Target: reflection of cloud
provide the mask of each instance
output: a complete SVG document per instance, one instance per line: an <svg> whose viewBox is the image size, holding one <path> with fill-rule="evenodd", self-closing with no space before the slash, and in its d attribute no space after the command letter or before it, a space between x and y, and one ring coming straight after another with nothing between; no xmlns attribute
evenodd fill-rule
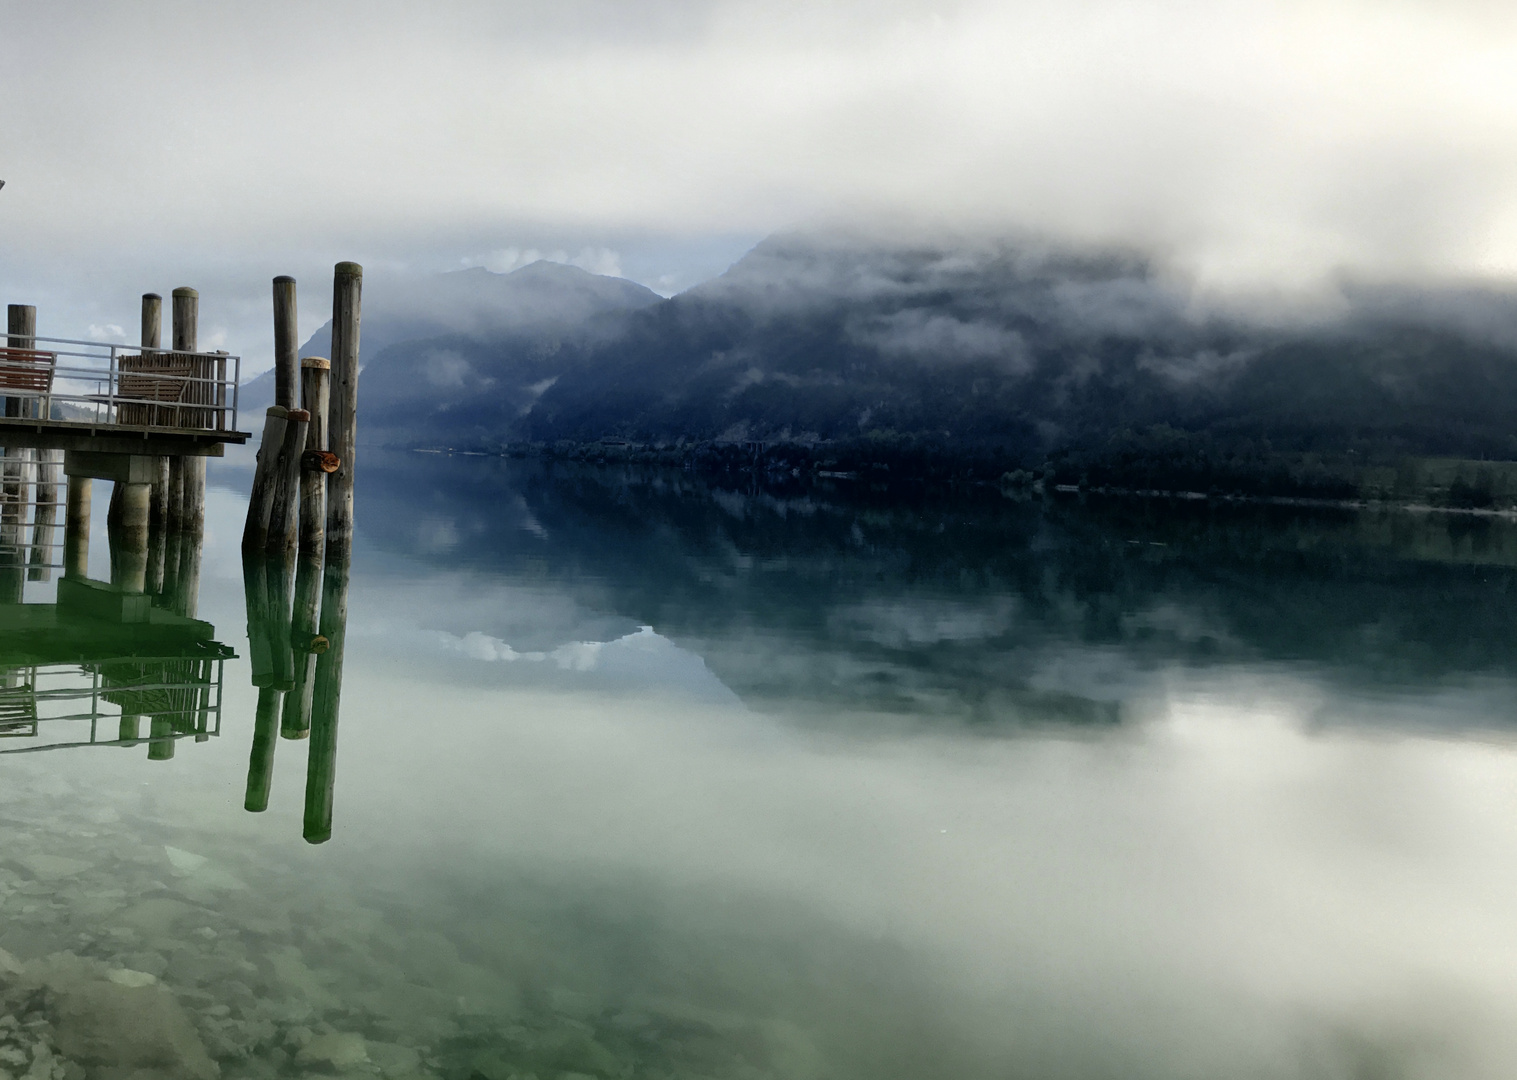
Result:
<svg viewBox="0 0 1517 1080"><path fill-rule="evenodd" d="M736 704L740 699L713 674L699 656L680 648L645 625L636 632L608 641L574 641L543 651L518 651L504 640L476 631L459 636L440 631L435 636L445 650L479 661L552 665L561 672L592 673L622 684L633 684L643 688L680 691Z"/></svg>

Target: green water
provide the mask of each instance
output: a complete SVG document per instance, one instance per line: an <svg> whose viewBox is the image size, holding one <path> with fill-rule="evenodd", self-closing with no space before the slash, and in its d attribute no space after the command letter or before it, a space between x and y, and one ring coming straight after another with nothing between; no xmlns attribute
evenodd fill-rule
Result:
<svg viewBox="0 0 1517 1080"><path fill-rule="evenodd" d="M372 453L361 462L330 841L303 840L308 739L277 742L267 811L244 811L258 691L251 685L239 539L248 474L213 465L197 613L229 648L217 735L177 740L170 760L149 760L150 743L0 754L0 1080L343 1076L427 1080L677 1077L1510 1077L1517 1066L1517 750L1513 750L1517 528L1505 519L1128 501L1015 501L994 493L920 493L849 485L787 491L715 486L687 473L556 469L491 459ZM41 723L36 738L0 738L0 751L59 740L80 722ZM106 559L100 491L91 567ZM48 602L53 584L30 582L27 602Z"/></svg>

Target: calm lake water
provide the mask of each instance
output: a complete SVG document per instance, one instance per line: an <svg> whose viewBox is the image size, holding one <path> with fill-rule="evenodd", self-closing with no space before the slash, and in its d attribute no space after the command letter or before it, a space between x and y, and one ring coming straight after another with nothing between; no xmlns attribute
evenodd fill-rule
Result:
<svg viewBox="0 0 1517 1080"><path fill-rule="evenodd" d="M784 491L715 487L688 473L556 468L496 459L372 453L361 459L331 840L302 840L308 740L279 740L266 812L243 810L258 694L251 682L239 540L249 473L213 464L197 613L228 647L219 736L177 741L171 760L150 760L148 743L0 754L0 1080L339 1076L413 1080L638 1078L1235 1077L1509 1077L1517 1073L1517 525L1491 518L1143 501L1013 500L994 493L921 495L849 483ZM0 740L0 752L58 740L78 722ZM92 563L110 576L98 489ZM53 584L29 582L27 602L49 602Z"/></svg>

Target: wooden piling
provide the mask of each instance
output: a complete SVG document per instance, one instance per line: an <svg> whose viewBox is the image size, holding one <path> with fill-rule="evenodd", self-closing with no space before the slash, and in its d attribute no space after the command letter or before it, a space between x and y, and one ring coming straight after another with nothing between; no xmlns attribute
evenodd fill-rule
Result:
<svg viewBox="0 0 1517 1080"><path fill-rule="evenodd" d="M275 372L275 404L290 409L299 408L300 376L298 354L299 345L295 278L287 276L273 278L273 301Z"/></svg>
<svg viewBox="0 0 1517 1080"><path fill-rule="evenodd" d="M181 498L182 527L186 532L197 533L203 531L205 516L206 480L206 457L198 455L184 455L183 460L183 488Z"/></svg>
<svg viewBox="0 0 1517 1080"><path fill-rule="evenodd" d="M64 539L64 577L77 579L88 577L88 557L91 514L92 480L87 477L70 475L66 479L66 497Z"/></svg>
<svg viewBox="0 0 1517 1080"><path fill-rule="evenodd" d="M113 583L129 594L145 592L150 533L149 505L151 485L146 483L126 483L116 482L116 491L120 493L121 517L110 530Z"/></svg>
<svg viewBox="0 0 1517 1080"><path fill-rule="evenodd" d="M338 463L335 456L329 452L327 423L329 414L330 362L324 357L306 357L301 362L301 390L302 406L310 415L301 470L299 551L303 559L322 560L325 546L325 494L328 474L336 470Z"/></svg>
<svg viewBox="0 0 1517 1080"><path fill-rule="evenodd" d="M354 517L354 483L362 271L358 263L341 262L334 269L334 279L328 432L329 450L339 457L338 469L328 477L326 497L326 557L346 561L351 551Z"/></svg>
<svg viewBox="0 0 1517 1080"><path fill-rule="evenodd" d="M329 642L327 650L318 657L313 687L303 828L303 836L308 843L317 844L327 841L332 836L339 712L345 640L349 570L346 560L331 558L331 540L328 536L328 557L323 574L320 622L320 633Z"/></svg>
<svg viewBox="0 0 1517 1080"><path fill-rule="evenodd" d="M54 542L58 505L58 487L62 474L62 450L40 450L38 454L33 533L29 574L29 580L46 581L51 579L51 565L55 549Z"/></svg>
<svg viewBox="0 0 1517 1080"><path fill-rule="evenodd" d="M29 305L12 304L7 307L7 340L9 347L28 349L35 347L36 327L36 307ZM33 401L19 397L6 397L5 416L10 417L24 417L33 415Z"/></svg>
<svg viewBox="0 0 1517 1080"><path fill-rule="evenodd" d="M181 352L198 352L198 293L195 289L187 287L174 288L172 295L172 316L173 350Z"/></svg>
<svg viewBox="0 0 1517 1080"><path fill-rule="evenodd" d="M269 525L272 513L279 456L288 422L289 409L275 405L266 410L264 427L256 460L255 471L242 541L242 550L245 557L261 556L267 546Z"/></svg>
<svg viewBox="0 0 1517 1080"><path fill-rule="evenodd" d="M168 485L165 503L165 514L167 526L170 532L182 531L184 524L184 470L185 458L181 456L169 457Z"/></svg>
<svg viewBox="0 0 1517 1080"><path fill-rule="evenodd" d="M162 316L162 297L154 293L146 293L141 297L141 331L140 344L145 349L157 349L161 347Z"/></svg>
<svg viewBox="0 0 1517 1080"><path fill-rule="evenodd" d="M265 550L270 557L288 561L294 558L297 548L299 521L299 499L302 482L302 460L305 449L310 415L303 409L290 409L286 418L286 424L271 473L273 490L269 497L270 511Z"/></svg>

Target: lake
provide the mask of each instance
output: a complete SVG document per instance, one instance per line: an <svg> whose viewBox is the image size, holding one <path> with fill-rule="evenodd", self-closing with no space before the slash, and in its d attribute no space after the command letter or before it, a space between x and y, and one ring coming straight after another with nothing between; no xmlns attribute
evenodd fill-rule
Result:
<svg viewBox="0 0 1517 1080"><path fill-rule="evenodd" d="M996 1077L1510 1077L1517 1069L1517 619L1517 524L1495 516L897 489L849 480L766 489L674 471L573 467L479 457L374 452L361 457L329 841L306 842L309 738L255 741L258 717L239 544L250 472L213 462L196 614L231 655L195 653L206 687L183 730L118 727L122 690L89 699L93 720L0 721L0 1080L261 1079L326 1074L399 1080ZM91 576L110 578L103 484L96 484ZM250 760L267 790L267 810L249 814ZM56 583L29 581L27 603L51 602ZM13 663L11 688L44 681ZM48 677L92 687L78 666Z"/></svg>

